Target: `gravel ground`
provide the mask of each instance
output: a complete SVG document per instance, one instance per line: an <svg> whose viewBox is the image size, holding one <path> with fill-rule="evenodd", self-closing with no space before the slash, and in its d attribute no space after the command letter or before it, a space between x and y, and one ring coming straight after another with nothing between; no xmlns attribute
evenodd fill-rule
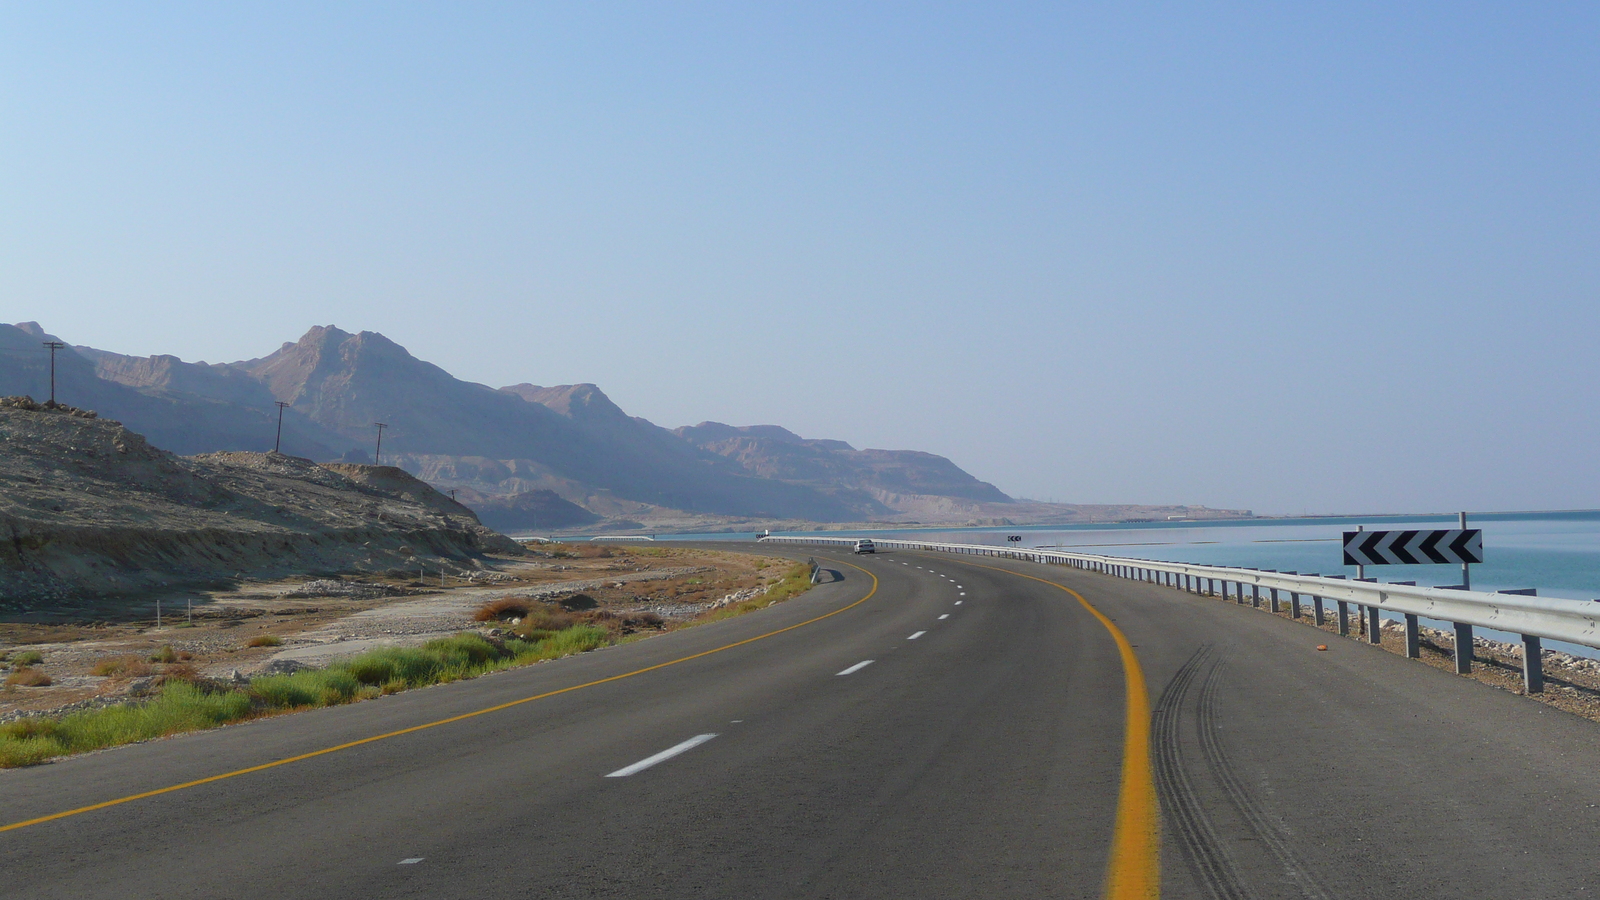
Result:
<svg viewBox="0 0 1600 900"><path fill-rule="evenodd" d="M35 668L51 678L50 686L0 688L0 720L115 703L149 689L154 677L171 671L222 679L258 673L280 659L314 666L380 646L411 645L484 625L472 617L483 603L507 596L540 600L582 593L618 613L654 612L669 623L681 622L719 606L746 599L764 590L761 583L781 575L793 563L730 552L675 549L640 551L637 557L623 550L611 558L491 560L490 569L452 574L445 588L398 580L303 578L253 583L239 590L167 598L161 628L151 619L122 622L0 623L0 656L32 651L45 657ZM92 674L109 660L128 660L132 670L115 678ZM172 665L149 662L151 655L167 645L180 660ZM250 648L250 640L270 637L280 643ZM189 626L188 600L194 600L193 626Z"/></svg>

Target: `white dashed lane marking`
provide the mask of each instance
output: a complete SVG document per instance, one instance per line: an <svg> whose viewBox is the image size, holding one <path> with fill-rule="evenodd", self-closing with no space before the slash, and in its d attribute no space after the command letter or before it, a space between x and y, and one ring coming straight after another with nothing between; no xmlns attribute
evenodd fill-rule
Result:
<svg viewBox="0 0 1600 900"><path fill-rule="evenodd" d="M422 862L424 858L407 858L399 861L398 865L410 865Z"/></svg>
<svg viewBox="0 0 1600 900"><path fill-rule="evenodd" d="M875 661L870 659L862 661L847 668L837 673L838 676L842 676L849 675L860 670L873 663Z"/></svg>
<svg viewBox="0 0 1600 900"><path fill-rule="evenodd" d="M917 639L926 633L925 631L919 631L914 633L907 638L909 640L913 640Z"/></svg>
<svg viewBox="0 0 1600 900"><path fill-rule="evenodd" d="M941 621L942 620L949 618L949 614L942 614L938 617Z"/></svg>
<svg viewBox="0 0 1600 900"><path fill-rule="evenodd" d="M714 733L698 735L692 738L633 764L608 774L607 778L627 777L649 768L685 752L718 736Z"/></svg>

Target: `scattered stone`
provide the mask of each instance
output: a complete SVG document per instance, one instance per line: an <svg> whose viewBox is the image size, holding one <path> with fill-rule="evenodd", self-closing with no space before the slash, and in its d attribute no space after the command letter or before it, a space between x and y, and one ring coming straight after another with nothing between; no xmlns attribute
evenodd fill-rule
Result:
<svg viewBox="0 0 1600 900"><path fill-rule="evenodd" d="M146 676L130 681L127 690L127 695L131 697L142 697L151 695L158 685L160 680L158 676Z"/></svg>
<svg viewBox="0 0 1600 900"><path fill-rule="evenodd" d="M289 675L302 670L311 669L315 667L293 659L273 659L261 670L260 674L268 676L279 675Z"/></svg>

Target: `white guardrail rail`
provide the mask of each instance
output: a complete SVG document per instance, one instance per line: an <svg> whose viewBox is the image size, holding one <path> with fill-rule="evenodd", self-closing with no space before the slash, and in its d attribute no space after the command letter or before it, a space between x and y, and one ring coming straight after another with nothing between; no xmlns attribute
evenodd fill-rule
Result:
<svg viewBox="0 0 1600 900"><path fill-rule="evenodd" d="M1067 566L1229 599L1231 586L1233 599L1260 607L1264 597L1276 613L1286 593L1292 616L1302 617L1302 598L1309 599L1316 625L1324 624L1326 599L1336 603L1340 634L1348 634L1350 605L1367 617L1365 630L1371 644L1381 642L1380 612L1386 611L1404 616L1407 657L1420 657L1419 616L1449 622L1455 627L1455 671L1464 674L1471 671L1472 627L1481 626L1519 635L1523 643L1523 676L1528 693L1542 692L1541 639L1547 638L1590 647L1600 647L1600 602L1536 597L1529 592L1495 593L1328 576L1179 563L1038 549L842 536L764 536L761 542L852 548L857 540L869 539L876 547L998 557Z"/></svg>

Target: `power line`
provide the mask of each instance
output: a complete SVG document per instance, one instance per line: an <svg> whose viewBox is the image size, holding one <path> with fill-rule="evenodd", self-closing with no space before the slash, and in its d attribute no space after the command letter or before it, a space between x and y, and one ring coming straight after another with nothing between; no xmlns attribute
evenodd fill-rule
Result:
<svg viewBox="0 0 1600 900"><path fill-rule="evenodd" d="M49 404L52 408L56 405L55 392L55 361L56 351L65 347L65 343L58 341L47 341L42 342L43 346L48 348L50 352L50 399Z"/></svg>
<svg viewBox="0 0 1600 900"><path fill-rule="evenodd" d="M275 401L278 409L277 435L275 439L274 453L279 453L281 444L281 434L284 410L291 404L284 401Z"/></svg>

